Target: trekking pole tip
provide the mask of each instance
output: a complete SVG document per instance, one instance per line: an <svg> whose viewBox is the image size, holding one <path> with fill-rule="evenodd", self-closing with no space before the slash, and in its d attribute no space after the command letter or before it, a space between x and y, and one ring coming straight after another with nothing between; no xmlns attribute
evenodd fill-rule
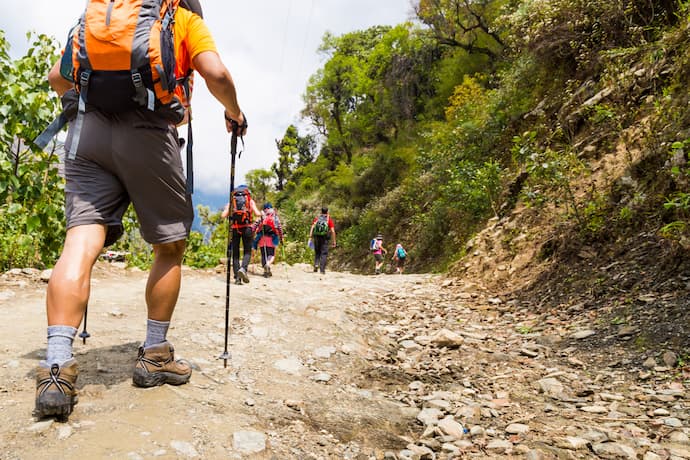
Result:
<svg viewBox="0 0 690 460"><path fill-rule="evenodd" d="M227 368L227 361L232 358L229 352L226 351L217 358L220 359L224 360L224 368Z"/></svg>

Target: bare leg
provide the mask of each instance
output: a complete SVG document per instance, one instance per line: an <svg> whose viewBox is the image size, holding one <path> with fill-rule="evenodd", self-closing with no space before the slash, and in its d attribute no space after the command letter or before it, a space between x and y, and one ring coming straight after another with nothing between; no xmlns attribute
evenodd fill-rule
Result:
<svg viewBox="0 0 690 460"><path fill-rule="evenodd" d="M48 325L63 325L78 328L84 313L90 293L90 282L92 268L105 242L106 226L98 224L92 224L73 227L67 230L65 242L61 255L53 270L47 289L46 305Z"/></svg>
<svg viewBox="0 0 690 460"><path fill-rule="evenodd" d="M158 321L170 321L178 298L181 280L181 266L186 244L184 239L172 243L158 244L153 244L154 260L149 276L146 288L146 300L148 311L148 318Z"/></svg>

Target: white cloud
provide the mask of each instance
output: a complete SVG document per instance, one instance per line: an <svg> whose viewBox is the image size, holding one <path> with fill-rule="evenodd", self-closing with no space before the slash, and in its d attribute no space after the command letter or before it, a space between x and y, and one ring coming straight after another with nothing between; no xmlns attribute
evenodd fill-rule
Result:
<svg viewBox="0 0 690 460"><path fill-rule="evenodd" d="M298 122L307 80L323 63L316 51L326 30L338 34L382 24L394 25L409 20L411 13L410 0L261 0L253 2L239 2L223 0L202 0L205 19L215 39L221 57L233 76L238 89L238 99L250 125L245 141L245 151L237 163L236 181L241 181L248 170L269 167L277 158L275 139L281 138L289 124ZM193 101L194 119L194 164L196 189L209 193L226 193L228 188L230 164L229 136L225 130L221 107L208 92L202 79L197 76ZM84 1L31 0L29 9L18 8L7 0L0 0L3 13L0 19L0 29L4 30L12 46L11 53L15 58L24 53L27 47L25 35L30 30L56 37L60 43L64 43L66 33L83 9ZM186 128L181 128L180 133L186 136Z"/></svg>

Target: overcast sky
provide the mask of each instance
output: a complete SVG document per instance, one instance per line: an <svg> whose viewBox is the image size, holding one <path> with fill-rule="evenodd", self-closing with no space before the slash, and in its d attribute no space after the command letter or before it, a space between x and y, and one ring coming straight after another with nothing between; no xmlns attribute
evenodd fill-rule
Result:
<svg viewBox="0 0 690 460"><path fill-rule="evenodd" d="M281 139L289 123L297 124L303 104L302 98L308 79L324 62L317 49L325 32L329 31L337 35L354 30L362 30L374 25L395 25L411 19L412 13L411 0L259 0L255 1L201 0L206 21L216 41L221 57L233 76L238 90L239 102L249 121L249 130L245 140L245 151L237 163L236 182L241 181L248 170L269 167L278 158L274 139ZM194 152L195 186L207 193L227 193L229 182L229 136L225 131L221 107L208 92L201 78L197 78L193 100L194 122ZM27 50L26 32L33 31L54 36L63 46L69 28L80 14L85 4L84 0L31 0L23 5L7 0L0 0L3 7L0 17L0 29L4 30L11 45L11 56L17 58ZM186 135L186 127L180 132Z"/></svg>

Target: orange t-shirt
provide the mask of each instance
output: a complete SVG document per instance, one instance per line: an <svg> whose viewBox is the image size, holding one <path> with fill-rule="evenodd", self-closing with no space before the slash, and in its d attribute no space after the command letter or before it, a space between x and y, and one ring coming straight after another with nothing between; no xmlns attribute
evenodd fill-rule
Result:
<svg viewBox="0 0 690 460"><path fill-rule="evenodd" d="M193 64L193 58L202 52L209 51L217 52L214 40L209 30L201 17L184 8L179 7L175 13L174 33L176 56L176 76L178 79L182 78L189 72L195 70ZM185 107L189 107L190 102L184 96L183 88L179 85L176 89L176 93ZM190 89L190 99L193 83L193 74L191 74L189 83Z"/></svg>

